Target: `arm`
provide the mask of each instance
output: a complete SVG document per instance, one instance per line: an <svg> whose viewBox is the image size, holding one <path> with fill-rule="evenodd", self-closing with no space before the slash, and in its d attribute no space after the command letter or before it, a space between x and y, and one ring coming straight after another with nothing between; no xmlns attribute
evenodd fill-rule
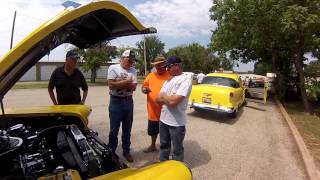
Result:
<svg viewBox="0 0 320 180"><path fill-rule="evenodd" d="M85 102L88 92L88 90L84 91L83 92L83 96L81 102L81 104L85 104Z"/></svg>
<svg viewBox="0 0 320 180"><path fill-rule="evenodd" d="M54 105L57 105L58 104L54 94L53 89L48 88L48 92L51 99Z"/></svg>
<svg viewBox="0 0 320 180"><path fill-rule="evenodd" d="M135 89L137 84L134 84L132 83L132 79L119 80L111 79L110 79L106 82L108 82L108 87L109 85L110 90L121 89L129 89L127 90Z"/></svg>
<svg viewBox="0 0 320 180"><path fill-rule="evenodd" d="M81 86L83 93L82 99L80 103L83 104L85 104L85 102L88 92L88 86L85 78L81 71L79 71L81 75Z"/></svg>
<svg viewBox="0 0 320 180"><path fill-rule="evenodd" d="M142 86L141 89L142 93L147 94L152 91L150 89L149 87L149 84L150 74L149 74L144 81Z"/></svg>
<svg viewBox="0 0 320 180"><path fill-rule="evenodd" d="M55 106L56 105L58 104L54 93L53 90L55 86L55 80L56 74L55 76L56 72L56 69L52 74L49 81L48 86L48 91L50 98Z"/></svg>
<svg viewBox="0 0 320 180"><path fill-rule="evenodd" d="M175 107L176 106L183 100L184 96L178 95L167 96L165 93L160 93L156 100L157 103L161 105L165 104L166 105L171 107Z"/></svg>

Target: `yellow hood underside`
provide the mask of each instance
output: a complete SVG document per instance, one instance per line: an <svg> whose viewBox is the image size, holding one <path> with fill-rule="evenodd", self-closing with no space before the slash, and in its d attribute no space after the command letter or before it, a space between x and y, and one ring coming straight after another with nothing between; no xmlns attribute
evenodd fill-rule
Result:
<svg viewBox="0 0 320 180"><path fill-rule="evenodd" d="M82 120L85 125L89 124L88 123L88 117L91 111L91 107L86 105L57 105L53 106L46 106L36 107L16 108L11 108L5 109L5 117L26 117L47 116L53 116L57 115L68 116L72 116L77 117ZM2 115L0 115L0 116L4 116Z"/></svg>

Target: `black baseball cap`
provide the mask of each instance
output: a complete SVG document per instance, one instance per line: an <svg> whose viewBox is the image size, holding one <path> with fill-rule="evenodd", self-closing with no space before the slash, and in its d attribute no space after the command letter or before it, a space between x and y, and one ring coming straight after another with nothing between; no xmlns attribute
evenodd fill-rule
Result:
<svg viewBox="0 0 320 180"><path fill-rule="evenodd" d="M73 50L71 50L66 53L66 58L72 58L79 59L80 58L79 54L75 51Z"/></svg>
<svg viewBox="0 0 320 180"><path fill-rule="evenodd" d="M166 67L172 64L182 63L181 59L177 56L174 55L174 56L169 57L166 62L162 67Z"/></svg>

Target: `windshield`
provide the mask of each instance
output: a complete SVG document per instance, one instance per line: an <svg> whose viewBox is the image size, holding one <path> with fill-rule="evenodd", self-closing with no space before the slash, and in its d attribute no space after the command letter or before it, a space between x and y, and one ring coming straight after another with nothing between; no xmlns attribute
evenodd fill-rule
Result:
<svg viewBox="0 0 320 180"><path fill-rule="evenodd" d="M234 88L238 88L239 87L239 83L234 80L234 79L223 77L208 76L204 78L201 84L208 84L212 85L225 86Z"/></svg>

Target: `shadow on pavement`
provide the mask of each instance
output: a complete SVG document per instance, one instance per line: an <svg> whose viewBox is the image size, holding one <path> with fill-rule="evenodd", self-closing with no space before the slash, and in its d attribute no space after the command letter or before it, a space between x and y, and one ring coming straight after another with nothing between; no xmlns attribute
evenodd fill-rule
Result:
<svg viewBox="0 0 320 180"><path fill-rule="evenodd" d="M194 110L190 113L186 114L195 117L201 118L203 119L210 120L218 122L227 124L232 125L238 121L241 116L243 112L243 107L241 107L238 112L237 116L235 118L231 117L227 114L216 112L208 110Z"/></svg>
<svg viewBox="0 0 320 180"><path fill-rule="evenodd" d="M264 105L264 100L260 98L249 97L251 98L246 97L245 99L247 102L251 102Z"/></svg>
<svg viewBox="0 0 320 180"><path fill-rule="evenodd" d="M267 111L265 109L253 106L247 105L246 106L247 108L254 109L260 111Z"/></svg>
<svg viewBox="0 0 320 180"><path fill-rule="evenodd" d="M211 159L211 156L207 150L201 148L198 142L193 140L186 140L184 143L184 147L185 151L184 153L185 155L184 160L187 165L190 168L194 168L203 165L208 164Z"/></svg>
<svg viewBox="0 0 320 180"><path fill-rule="evenodd" d="M184 161L186 165L190 168L194 168L203 165L208 164L211 159L211 157L208 151L204 149L202 149L197 141L191 140L185 140L184 143ZM159 149L157 146L158 150L156 152L146 153L145 153L141 150L131 152L134 158L134 163L129 163L125 161L130 167L139 168L154 164L159 162ZM172 148L171 150L171 156L172 154ZM122 156L120 157L124 160Z"/></svg>

